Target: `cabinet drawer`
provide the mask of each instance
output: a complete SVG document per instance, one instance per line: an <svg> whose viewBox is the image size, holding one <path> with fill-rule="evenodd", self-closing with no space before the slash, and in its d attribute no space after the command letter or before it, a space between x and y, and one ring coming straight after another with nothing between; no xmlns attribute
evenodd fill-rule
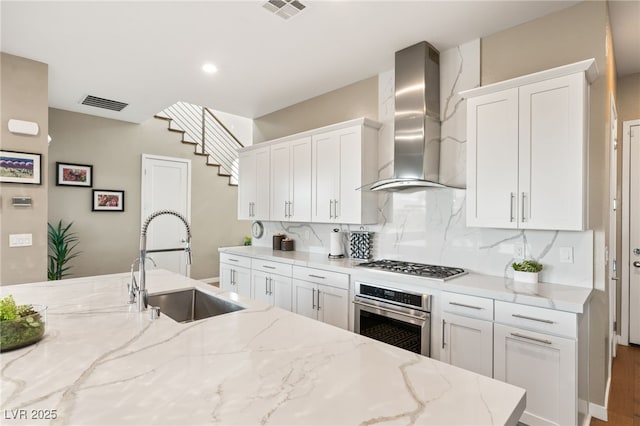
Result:
<svg viewBox="0 0 640 426"><path fill-rule="evenodd" d="M468 317L481 319L489 321L493 321L494 311L493 299L489 299L485 298L454 293L442 292L441 295L442 307L442 311L456 314Z"/></svg>
<svg viewBox="0 0 640 426"><path fill-rule="evenodd" d="M258 259L253 258L251 262L251 266L253 270L262 271L268 273L283 275L291 278L292 270L292 265L284 263L264 260Z"/></svg>
<svg viewBox="0 0 640 426"><path fill-rule="evenodd" d="M499 301L495 301L495 322L506 324L525 329L577 339L577 321L576 314L548 309L517 304Z"/></svg>
<svg viewBox="0 0 640 426"><path fill-rule="evenodd" d="M293 266L293 278L311 282L323 284L348 290L349 288L349 275L347 274L324 270L297 266Z"/></svg>
<svg viewBox="0 0 640 426"><path fill-rule="evenodd" d="M227 253L220 253L220 262L222 263L239 266L240 267L251 268L251 258L248 257L235 255Z"/></svg>

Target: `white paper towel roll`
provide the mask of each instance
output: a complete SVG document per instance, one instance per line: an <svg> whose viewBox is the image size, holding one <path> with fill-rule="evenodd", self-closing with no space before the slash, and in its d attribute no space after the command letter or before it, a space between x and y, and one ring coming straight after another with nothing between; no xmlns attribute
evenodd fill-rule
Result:
<svg viewBox="0 0 640 426"><path fill-rule="evenodd" d="M342 240L342 236L338 229L334 229L330 236L330 251L329 256L334 257L341 257L344 255L343 248Z"/></svg>

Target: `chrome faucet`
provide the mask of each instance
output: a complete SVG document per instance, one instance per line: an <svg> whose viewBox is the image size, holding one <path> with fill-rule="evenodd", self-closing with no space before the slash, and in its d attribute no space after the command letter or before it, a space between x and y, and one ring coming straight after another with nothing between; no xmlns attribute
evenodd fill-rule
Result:
<svg viewBox="0 0 640 426"><path fill-rule="evenodd" d="M151 221L157 217L163 215L171 215L175 216L183 222L186 228L187 234L186 246L184 248L187 265L191 265L191 229L189 224L185 217L176 211L168 210L160 210L153 213L147 218L142 226L140 238L139 272L138 287L135 291L137 302L137 307L139 312L143 311L148 307L147 298L145 266L145 262L147 251L146 247L147 239L147 230ZM150 252L161 251L173 251L182 249L163 249L159 250L148 251Z"/></svg>
<svg viewBox="0 0 640 426"><path fill-rule="evenodd" d="M130 282L128 285L128 289L129 299L128 303L131 304L136 303L136 295L139 288L136 280L134 271L135 269L135 265L139 262L140 258L136 258L131 265L130 274ZM148 255L145 260L151 261L155 268L157 265L153 258Z"/></svg>

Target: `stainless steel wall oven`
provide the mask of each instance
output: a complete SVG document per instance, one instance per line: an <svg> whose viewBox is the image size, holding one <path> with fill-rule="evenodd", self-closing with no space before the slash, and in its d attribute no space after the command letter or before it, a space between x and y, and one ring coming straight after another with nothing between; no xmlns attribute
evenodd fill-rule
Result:
<svg viewBox="0 0 640 426"><path fill-rule="evenodd" d="M354 331L359 334L426 356L430 356L430 327L431 295L423 294L359 282L356 282L356 293L354 299L355 314Z"/></svg>

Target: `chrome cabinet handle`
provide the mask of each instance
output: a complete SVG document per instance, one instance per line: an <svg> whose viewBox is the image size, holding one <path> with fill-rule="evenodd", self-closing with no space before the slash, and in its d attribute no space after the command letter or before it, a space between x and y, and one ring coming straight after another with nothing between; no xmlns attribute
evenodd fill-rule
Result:
<svg viewBox="0 0 640 426"><path fill-rule="evenodd" d="M321 309L320 304L320 291L318 288L317 293L317 301L316 305L318 312Z"/></svg>
<svg viewBox="0 0 640 426"><path fill-rule="evenodd" d="M291 201L289 201L289 215L290 219L292 217L294 213L292 212L294 211L293 208L293 202Z"/></svg>
<svg viewBox="0 0 640 426"><path fill-rule="evenodd" d="M480 310L484 309L481 307L470 305L460 303L456 302L449 302L450 305L452 305L467 308L479 310Z"/></svg>
<svg viewBox="0 0 640 426"><path fill-rule="evenodd" d="M512 314L513 317L523 319L535 321L550 324L554 324L555 322L550 320L531 317L518 314Z"/></svg>
<svg viewBox="0 0 640 426"><path fill-rule="evenodd" d="M334 218L338 218L338 200L334 200Z"/></svg>
<svg viewBox="0 0 640 426"><path fill-rule="evenodd" d="M510 194L510 222L514 222L515 218L513 212L513 207L515 196L515 195L512 191Z"/></svg>
<svg viewBox="0 0 640 426"><path fill-rule="evenodd" d="M535 338L533 337L527 336L517 333L511 333L512 336L537 342L549 345L551 345L554 343L548 340Z"/></svg>
<svg viewBox="0 0 640 426"><path fill-rule="evenodd" d="M330 219L333 218L333 213L332 215L333 209L333 202L335 201L331 200L330 199L329 210L330 213L329 216Z"/></svg>
<svg viewBox="0 0 640 426"><path fill-rule="evenodd" d="M522 222L526 222L525 207L526 203L525 201L526 197L526 193L524 192L522 192L522 212L521 219L522 217Z"/></svg>
<svg viewBox="0 0 640 426"><path fill-rule="evenodd" d="M269 278L269 295L272 295L273 294L272 289L272 285L273 281L272 278Z"/></svg>
<svg viewBox="0 0 640 426"><path fill-rule="evenodd" d="M285 201L284 204L284 216L285 218L288 217L288 202Z"/></svg>
<svg viewBox="0 0 640 426"><path fill-rule="evenodd" d="M315 291L317 290L313 289L312 290L312 309L316 310L315 299Z"/></svg>
<svg viewBox="0 0 640 426"><path fill-rule="evenodd" d="M267 277L265 277L265 295L268 295L269 294L268 287L269 278Z"/></svg>
<svg viewBox="0 0 640 426"><path fill-rule="evenodd" d="M239 260L234 258L230 258L227 260L235 262L239 262Z"/></svg>
<svg viewBox="0 0 640 426"><path fill-rule="evenodd" d="M445 347L445 321L443 318L442 323L442 349L446 348Z"/></svg>
<svg viewBox="0 0 640 426"><path fill-rule="evenodd" d="M277 268L272 266L267 265L262 265L263 268L275 270Z"/></svg>
<svg viewBox="0 0 640 426"><path fill-rule="evenodd" d="M308 274L309 278L310 277L321 279L326 279L326 277L312 274Z"/></svg>

